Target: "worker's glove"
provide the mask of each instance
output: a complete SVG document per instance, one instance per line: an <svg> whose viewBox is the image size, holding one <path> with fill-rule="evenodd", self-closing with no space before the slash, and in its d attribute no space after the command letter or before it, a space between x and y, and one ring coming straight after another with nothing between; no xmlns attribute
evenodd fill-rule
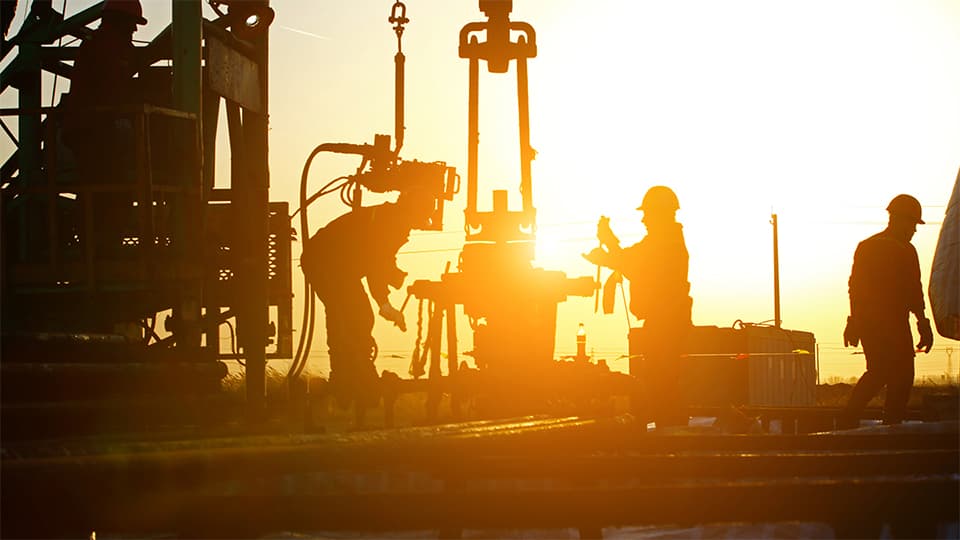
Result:
<svg viewBox="0 0 960 540"><path fill-rule="evenodd" d="M917 327L920 335L920 339L916 346L917 352L922 351L926 353L929 353L933 345L933 335L929 319L925 318L922 318L917 320Z"/></svg>
<svg viewBox="0 0 960 540"><path fill-rule="evenodd" d="M392 322L402 331L406 331L406 326L403 314L387 302L380 304L379 315L385 319Z"/></svg>
<svg viewBox="0 0 960 540"><path fill-rule="evenodd" d="M403 271L398 268L394 268L390 275L388 285L390 285L393 289L398 290L401 288L407 275L407 273Z"/></svg>
<svg viewBox="0 0 960 540"><path fill-rule="evenodd" d="M615 235L609 225L609 218L605 216L602 216L599 221L597 227L597 237L601 245L612 246L619 246L619 240Z"/></svg>
<svg viewBox="0 0 960 540"><path fill-rule="evenodd" d="M847 318L847 323L843 333L844 346L858 347L860 339L859 332L857 328L852 316Z"/></svg>
<svg viewBox="0 0 960 540"><path fill-rule="evenodd" d="M602 248L598 247L592 250L588 253L582 255L586 260L596 265L606 266L610 267L610 254Z"/></svg>

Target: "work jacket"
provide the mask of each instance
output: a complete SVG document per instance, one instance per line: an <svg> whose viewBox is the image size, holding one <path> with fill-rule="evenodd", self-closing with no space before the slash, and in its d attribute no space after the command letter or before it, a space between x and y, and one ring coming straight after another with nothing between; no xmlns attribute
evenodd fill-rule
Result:
<svg viewBox="0 0 960 540"><path fill-rule="evenodd" d="M855 252L853 264L848 284L852 317L862 337L895 333L906 337L899 340L904 351L908 350L913 354L909 325L909 313L913 312L922 318L925 309L917 252L912 244L896 237L887 229L860 242Z"/></svg>
<svg viewBox="0 0 960 540"><path fill-rule="evenodd" d="M622 250L617 266L630 283L630 311L639 318L653 323L691 324L691 299L689 295L688 266L688 256L681 224L673 223L651 232L639 242Z"/></svg>
<svg viewBox="0 0 960 540"><path fill-rule="evenodd" d="M335 219L321 229L304 244L301 262L305 275L314 288L336 287L340 280L367 278L367 286L372 297L380 304L388 300L388 284L396 288L401 287L406 274L396 266L396 252L407 242L411 228L409 218L393 203L385 203L380 205L358 208Z"/></svg>

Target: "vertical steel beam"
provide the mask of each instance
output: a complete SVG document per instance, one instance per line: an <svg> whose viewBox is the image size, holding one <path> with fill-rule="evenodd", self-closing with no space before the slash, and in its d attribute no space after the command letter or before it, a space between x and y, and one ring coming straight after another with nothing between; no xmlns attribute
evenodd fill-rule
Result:
<svg viewBox="0 0 960 540"><path fill-rule="evenodd" d="M172 0L173 84L173 108L196 115L197 122L201 122L202 70L202 0ZM199 352L201 341L202 278L196 271L185 277L176 311L181 324L178 346L195 349ZM194 200L203 195L189 188L180 202L181 209L177 232L183 250L179 255L186 264L196 269L202 255L202 201ZM191 149L185 158L193 161L184 168L184 177L180 180L185 187L200 189L202 181L201 149ZM181 148L186 149L187 134L183 133L179 141L184 144ZM189 135L199 139L195 131Z"/></svg>
<svg viewBox="0 0 960 540"><path fill-rule="evenodd" d="M256 422L264 416L265 390L266 348L269 338L268 255L269 218L268 115L269 31L265 29L250 39L254 47L254 59L259 65L259 80L262 109L258 112L244 109L243 120L246 172L243 178L245 185L234 187L239 210L245 218L240 236L245 239L239 269L245 295L240 301L242 305L239 316L243 319L241 335L237 337L243 347L246 360L246 393L249 420ZM249 5L269 7L269 0L250 0Z"/></svg>
<svg viewBox="0 0 960 540"><path fill-rule="evenodd" d="M471 226L471 219L477 211L478 173L479 117L479 59L470 57L469 68L469 93L468 116L468 186L466 214L467 226ZM472 43L476 44L476 37L472 37Z"/></svg>
<svg viewBox="0 0 960 540"><path fill-rule="evenodd" d="M202 11L201 0L172 0L173 82L173 90L174 108L199 115L201 111L201 85L202 73L201 69Z"/></svg>
<svg viewBox="0 0 960 540"><path fill-rule="evenodd" d="M395 56L395 153L399 154L403 144L404 138L404 78L405 56L403 53L398 51ZM398 39L398 48L399 46L399 37Z"/></svg>
<svg viewBox="0 0 960 540"><path fill-rule="evenodd" d="M41 47L39 42L27 41L19 46L18 59L28 67L19 76L16 86L19 98L19 106L22 112L18 118L19 140L18 154L20 175L24 185L34 187L41 179L41 141L42 137L41 106ZM18 216L20 234L18 254L21 261L29 260L34 261L42 243L40 236L41 230L39 226L43 221L37 212L40 205L36 203L37 198L33 195L28 195L21 201L22 206Z"/></svg>
<svg viewBox="0 0 960 540"><path fill-rule="evenodd" d="M529 217L533 211L531 163L533 159L533 152L530 141L529 101L527 67L526 57L520 56L517 60L517 80L518 114L519 133L521 180L520 190L521 190L523 212ZM519 44L524 45L525 40L522 36Z"/></svg>
<svg viewBox="0 0 960 540"><path fill-rule="evenodd" d="M445 308L446 312L447 328L448 369L448 375L454 375L458 369L458 357L457 326L456 322L457 312L457 304L454 302L447 302Z"/></svg>
<svg viewBox="0 0 960 540"><path fill-rule="evenodd" d="M18 117L19 141L19 163L21 175L26 175L24 179L28 181L34 181L39 179L41 167L41 62L41 47L40 43L29 41L19 46L18 60L28 67L19 74L16 86L19 98L19 107L22 112Z"/></svg>

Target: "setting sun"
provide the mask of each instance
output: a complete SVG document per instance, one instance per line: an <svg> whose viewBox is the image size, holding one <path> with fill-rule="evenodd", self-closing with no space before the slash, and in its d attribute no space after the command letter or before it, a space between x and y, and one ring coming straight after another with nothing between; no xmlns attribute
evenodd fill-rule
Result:
<svg viewBox="0 0 960 540"><path fill-rule="evenodd" d="M0 426L0 537L410 538L956 538L960 525L960 353L960 0L355 0L2 0L0 143Z"/></svg>

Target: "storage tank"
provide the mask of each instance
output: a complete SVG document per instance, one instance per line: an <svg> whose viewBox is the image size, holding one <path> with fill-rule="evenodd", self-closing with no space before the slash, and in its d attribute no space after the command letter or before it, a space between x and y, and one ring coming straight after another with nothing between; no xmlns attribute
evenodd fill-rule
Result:
<svg viewBox="0 0 960 540"><path fill-rule="evenodd" d="M692 406L716 406L739 405L762 406L813 406L816 401L816 342L813 333L764 325L743 324L737 327L694 326L686 340L681 379L681 386L687 403ZM639 374L645 348L645 333L643 328L632 328L629 334L630 374Z"/></svg>

